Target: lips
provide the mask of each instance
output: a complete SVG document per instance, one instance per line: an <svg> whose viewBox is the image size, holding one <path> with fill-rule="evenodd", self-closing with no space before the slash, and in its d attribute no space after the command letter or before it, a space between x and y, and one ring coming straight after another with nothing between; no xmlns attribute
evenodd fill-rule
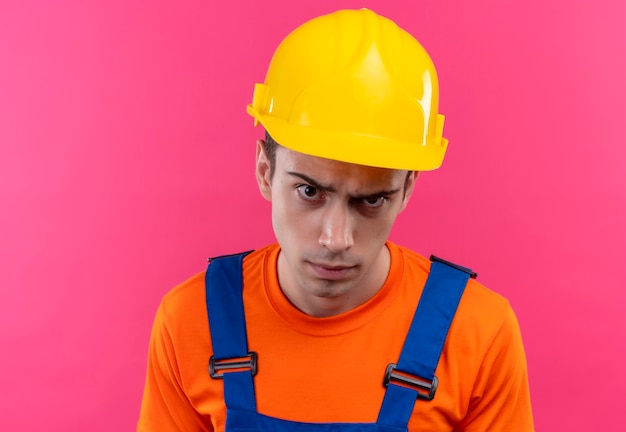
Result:
<svg viewBox="0 0 626 432"><path fill-rule="evenodd" d="M320 278L328 280L339 280L347 278L350 274L355 268L355 266L337 265L330 265L322 263L316 263L310 262L309 264L313 270Z"/></svg>

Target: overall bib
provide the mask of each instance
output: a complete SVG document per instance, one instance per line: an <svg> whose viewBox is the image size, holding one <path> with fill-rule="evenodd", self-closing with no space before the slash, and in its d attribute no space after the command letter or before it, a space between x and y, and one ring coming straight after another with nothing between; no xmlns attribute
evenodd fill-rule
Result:
<svg viewBox="0 0 626 432"><path fill-rule="evenodd" d="M242 293L242 262L246 253L211 259L205 277L206 300L214 355L210 358L209 371L212 378L223 379L226 409L226 432L393 432L408 431L408 423L417 399L430 400L434 398L438 382L435 372L448 331L468 279L477 275L472 271L432 256L430 272L397 363L391 363L387 366L384 382L386 390L376 423L304 423L270 417L257 412L254 384L253 378L257 371L257 353L249 352Z"/></svg>

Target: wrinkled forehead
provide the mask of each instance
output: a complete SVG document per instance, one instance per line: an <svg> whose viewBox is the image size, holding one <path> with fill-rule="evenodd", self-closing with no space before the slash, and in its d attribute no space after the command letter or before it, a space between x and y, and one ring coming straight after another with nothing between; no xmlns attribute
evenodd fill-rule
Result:
<svg viewBox="0 0 626 432"><path fill-rule="evenodd" d="M276 152L276 172L289 173L297 173L305 175L323 184L331 185L336 188L342 186L352 189L369 189L402 187L406 178L407 171L362 165L329 159L310 155L292 150L279 145Z"/></svg>

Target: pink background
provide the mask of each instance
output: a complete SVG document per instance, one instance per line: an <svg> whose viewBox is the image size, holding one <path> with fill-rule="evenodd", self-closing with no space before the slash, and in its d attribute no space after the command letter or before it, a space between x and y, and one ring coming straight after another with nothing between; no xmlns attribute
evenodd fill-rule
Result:
<svg viewBox="0 0 626 432"><path fill-rule="evenodd" d="M207 256L259 247L272 240L268 204L260 198L253 177L254 140L262 135L245 113L254 82L262 81L272 50L287 32L308 18L340 8L366 6L390 17L418 37L429 50L439 70L449 152L442 170L422 175L409 210L402 215L392 238L425 254L435 253L477 269L481 281L510 299L517 312L525 339L537 430L600 431L622 429L626 419L626 330L624 280L626 232L626 109L626 2L621 0L327 1L310 0L222 1L0 1L0 431L132 431L140 405L150 327L160 297L175 284L204 268Z"/></svg>

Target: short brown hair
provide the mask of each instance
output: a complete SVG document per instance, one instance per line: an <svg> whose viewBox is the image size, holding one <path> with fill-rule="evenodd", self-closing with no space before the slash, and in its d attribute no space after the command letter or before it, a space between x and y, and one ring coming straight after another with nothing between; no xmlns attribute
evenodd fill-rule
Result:
<svg viewBox="0 0 626 432"><path fill-rule="evenodd" d="M267 131L265 131L265 144L264 148L265 154L269 162L270 166L270 180L272 179L275 171L276 149L279 144L273 139Z"/></svg>

